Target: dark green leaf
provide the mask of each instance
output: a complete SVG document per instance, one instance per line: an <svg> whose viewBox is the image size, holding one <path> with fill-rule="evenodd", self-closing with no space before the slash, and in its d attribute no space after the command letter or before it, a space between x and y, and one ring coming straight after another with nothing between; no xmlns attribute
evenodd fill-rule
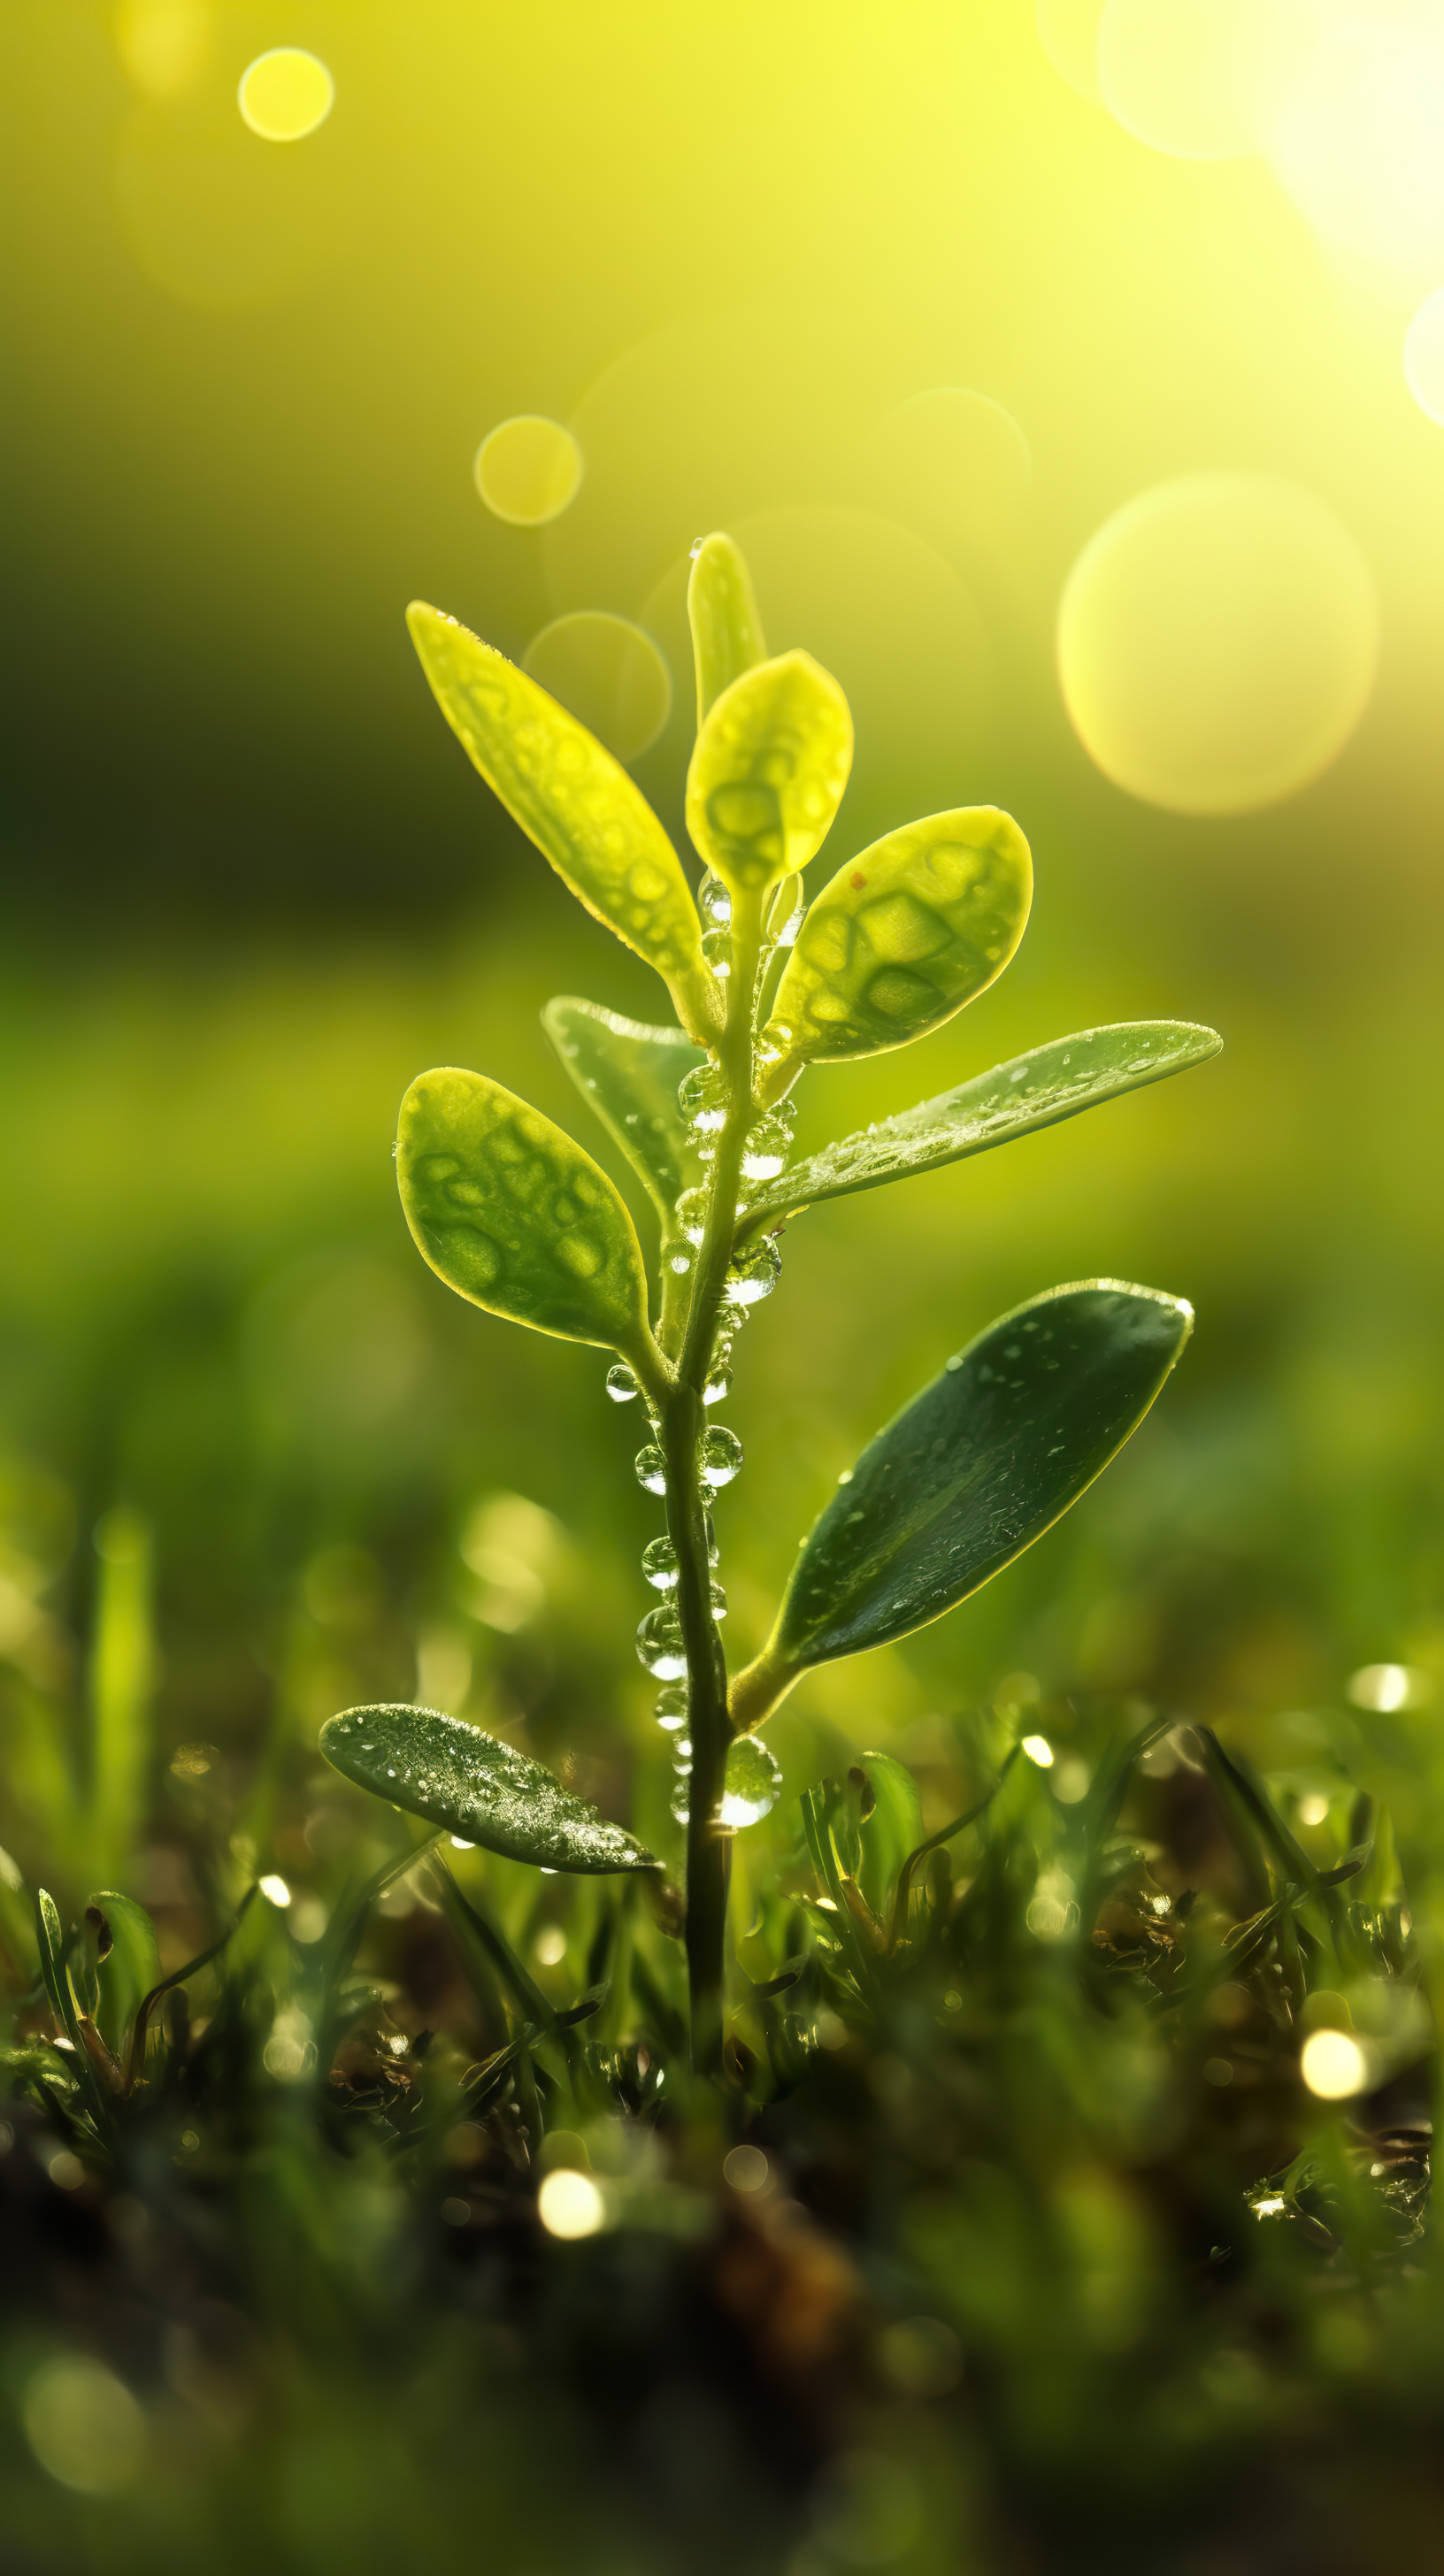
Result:
<svg viewBox="0 0 1444 2576"><path fill-rule="evenodd" d="M763 1664L784 1672L892 1641L945 1613L1040 1537L1100 1473L1154 1401L1191 1329L1191 1308L1159 1292L1107 1280L1054 1289L995 1322L868 1446L802 1546Z"/></svg>
<svg viewBox="0 0 1444 2576"><path fill-rule="evenodd" d="M660 821L627 773L591 734L530 677L455 621L423 602L413 602L407 613L408 626L428 681L449 724L489 786L587 909L657 969L672 990L680 1014L700 1038L716 1023L715 989L700 956L701 925L680 861Z"/></svg>
<svg viewBox="0 0 1444 2576"><path fill-rule="evenodd" d="M687 598L694 653L699 731L717 697L742 673L766 659L765 643L748 570L740 551L726 533L716 532L701 540L693 551Z"/></svg>
<svg viewBox="0 0 1444 2576"><path fill-rule="evenodd" d="M1210 1028L1172 1021L1116 1024L1053 1041L846 1138L787 1168L750 1198L739 1238L821 1199L854 1193L972 1156L1210 1058L1220 1050L1223 1040Z"/></svg>
<svg viewBox="0 0 1444 2576"><path fill-rule="evenodd" d="M349 1710L327 1721L320 1731L320 1748L327 1761L360 1786L458 1836L517 1860L565 1872L599 1874L655 1867L651 1854L588 1802L571 1794L540 1764L462 1720L418 1706L384 1705Z"/></svg>
<svg viewBox="0 0 1444 2576"><path fill-rule="evenodd" d="M685 1073L707 1060L681 1029L641 1024L580 998L560 996L549 1002L541 1014L545 1033L583 1096L634 1167L663 1218L669 1215L682 1191L701 1177L692 1135L677 1107L677 1088Z"/></svg>
<svg viewBox="0 0 1444 2576"><path fill-rule="evenodd" d="M831 826L850 773L854 735L847 703L837 682L806 653L797 650L748 669L717 698L698 734L687 778L686 825L698 852L733 891L765 887L808 864Z"/></svg>
<svg viewBox="0 0 1444 2576"><path fill-rule="evenodd" d="M646 1280L632 1219L614 1185L582 1148L534 1109L479 1073L443 1067L416 1078L401 1105L397 1154L399 1187L408 1224L427 1263L458 1293L488 1310L561 1337L602 1344L634 1358L648 1342Z"/></svg>
<svg viewBox="0 0 1444 2576"><path fill-rule="evenodd" d="M763 1041L776 1060L768 1090L784 1087L797 1063L868 1054L900 1046L938 1025L983 991L1003 970L1022 937L1031 901L1032 871L1028 846L1013 820L994 807L946 811L902 827L865 850L839 870L809 908L777 991Z"/></svg>

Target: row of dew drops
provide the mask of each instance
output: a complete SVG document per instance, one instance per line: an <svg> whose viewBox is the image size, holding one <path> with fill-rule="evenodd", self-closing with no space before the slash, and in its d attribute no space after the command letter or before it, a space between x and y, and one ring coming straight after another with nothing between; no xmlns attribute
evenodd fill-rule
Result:
<svg viewBox="0 0 1444 2576"><path fill-rule="evenodd" d="M675 1773L671 1812L685 1824L690 1804L691 1746L687 1726L686 1659L675 1596L679 1569L674 1543L663 1535L649 1542L641 1559L645 1579L664 1599L638 1623L637 1650L645 1669L664 1685L655 1704L658 1723L672 1740ZM767 1237L729 1264L702 1400L711 1407L730 1392L732 1346L752 1307L772 1293L782 1269L777 1243ZM777 1803L781 1772L770 1750L754 1737L739 1737L730 1749L718 1822L734 1831L761 1821ZM726 1118L726 1076L710 1061L689 1071L678 1088L678 1105L704 1169L714 1160ZM760 1112L749 1128L740 1163L744 1192L737 1215L746 1212L746 1184L767 1182L782 1172L793 1144L796 1108L786 1101ZM713 976L724 981L732 969L731 896L721 880L708 872L698 888L698 903L705 923L702 950ZM674 1210L674 1231L662 1247L663 1266L679 1278L688 1274L705 1235L709 1193L703 1185L684 1190ZM767 967L776 951L793 945L805 911L801 877L785 879L769 910L757 975L754 1014L760 1004ZM701 1480L711 1493L733 1482L743 1463L743 1446L735 1433L718 1423L705 1432L700 1455ZM665 1458L653 1423L654 1437L636 1455L635 1472L645 1491L662 1496L666 1487ZM607 1371L606 1391L618 1404L633 1401L640 1391L636 1376L624 1362ZM726 1592L715 1578L709 1588L714 1619L727 1616ZM708 1563L715 1569L720 1558L708 1514Z"/></svg>

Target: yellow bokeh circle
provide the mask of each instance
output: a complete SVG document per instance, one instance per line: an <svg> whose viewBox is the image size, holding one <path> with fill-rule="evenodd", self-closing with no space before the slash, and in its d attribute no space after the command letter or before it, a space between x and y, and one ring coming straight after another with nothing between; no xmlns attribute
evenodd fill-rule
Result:
<svg viewBox="0 0 1444 2576"><path fill-rule="evenodd" d="M241 116L251 131L269 142L294 142L309 136L327 119L334 103L335 85L330 69L318 57L300 48L280 47L259 55L242 74L237 94Z"/></svg>
<svg viewBox="0 0 1444 2576"><path fill-rule="evenodd" d="M1415 313L1405 337L1403 362L1406 380L1415 401L1431 420L1444 427L1444 288L1430 295Z"/></svg>
<svg viewBox="0 0 1444 2576"><path fill-rule="evenodd" d="M1176 812L1221 815L1258 810L1293 794L1320 775L1347 742L1368 700L1376 667L1378 620L1371 575L1354 540L1326 505L1293 486L1259 475L1215 471L1165 483L1135 498L1099 528L1074 565L1059 605L1058 668L1068 713L1085 747L1106 777L1142 800Z"/></svg>
<svg viewBox="0 0 1444 2576"><path fill-rule="evenodd" d="M656 742L666 727L672 704L672 681L668 662L650 634L629 620L606 611L586 610L565 614L540 631L523 655L523 668L585 725L619 760L630 763Z"/></svg>
<svg viewBox="0 0 1444 2576"><path fill-rule="evenodd" d="M1108 0L1098 20L1095 70L1103 102L1126 131L1153 149L1178 158L1207 160L1247 155L1262 147L1297 66L1301 37L1299 10L1274 0Z"/></svg>
<svg viewBox="0 0 1444 2576"><path fill-rule="evenodd" d="M496 516L514 525L541 526L558 517L573 501L582 481L583 459L576 441L565 427L545 415L518 415L497 424L480 443L474 459L474 477L480 498Z"/></svg>

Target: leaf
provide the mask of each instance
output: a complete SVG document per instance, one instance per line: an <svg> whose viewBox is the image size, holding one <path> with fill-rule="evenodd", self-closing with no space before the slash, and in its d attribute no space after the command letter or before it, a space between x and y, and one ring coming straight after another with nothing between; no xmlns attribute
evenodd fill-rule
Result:
<svg viewBox="0 0 1444 2576"><path fill-rule="evenodd" d="M363 1788L459 1836L515 1860L579 1875L655 1868L654 1859L627 1831L605 1819L590 1803L567 1792L542 1765L463 1720L418 1706L382 1705L349 1710L326 1721L319 1733L320 1750L331 1765Z"/></svg>
<svg viewBox="0 0 1444 2576"><path fill-rule="evenodd" d="M718 696L698 734L687 778L686 825L697 849L733 892L763 887L806 866L831 826L850 773L854 734L846 700L837 682L804 652L796 651L748 669Z"/></svg>
<svg viewBox="0 0 1444 2576"><path fill-rule="evenodd" d="M763 1040L781 1059L767 1088L774 1097L798 1062L865 1055L901 1046L941 1023L985 989L1005 967L1021 939L1031 900L1032 874L1028 845L1012 819L991 806L935 814L888 834L838 871L809 908L780 983Z"/></svg>
<svg viewBox="0 0 1444 2576"><path fill-rule="evenodd" d="M109 2139L112 2131L111 2112L86 2044L83 2019L77 2007L67 1960L65 1937L56 1903L48 1891L40 1887L35 1894L35 1918L42 1979L50 2010L68 2040L68 2069L100 2137Z"/></svg>
<svg viewBox="0 0 1444 2576"><path fill-rule="evenodd" d="M918 1785L909 1769L892 1755L865 1752L853 1767L864 1776L871 1803L866 1800L859 1828L860 1860L858 1880L863 1895L876 1918L885 1923L889 1920L898 1877L908 1857L924 1839L924 1825Z"/></svg>
<svg viewBox="0 0 1444 2576"><path fill-rule="evenodd" d="M664 976L688 1029L701 1041L720 1022L714 987L702 959L700 921L679 858L663 826L628 774L601 744L529 676L454 620L420 601L406 611L411 637L441 711L489 786L587 909Z"/></svg>
<svg viewBox="0 0 1444 2576"><path fill-rule="evenodd" d="M583 1096L636 1170L663 1218L669 1216L684 1188L696 1182L701 1172L692 1135L677 1106L677 1088L685 1073L706 1061L705 1052L692 1044L681 1029L641 1024L583 999L559 995L545 1006L541 1019L547 1037Z"/></svg>
<svg viewBox="0 0 1444 2576"><path fill-rule="evenodd" d="M694 547L687 599L695 662L699 732L717 697L742 673L766 659L765 643L747 566L739 549L727 534L715 531Z"/></svg>
<svg viewBox="0 0 1444 2576"><path fill-rule="evenodd" d="M86 1909L87 1926L97 1934L99 2001L97 2021L102 2037L117 2056L122 2054L141 2000L161 1982L163 1972L154 1924L147 1911L129 1896L111 1889L91 1894Z"/></svg>
<svg viewBox="0 0 1444 2576"><path fill-rule="evenodd" d="M1222 1040L1213 1030L1185 1022L1156 1021L1119 1024L1066 1037L1025 1053L946 1092L828 1146L787 1168L750 1199L737 1239L821 1199L850 1194L965 1159L1210 1058L1221 1050Z"/></svg>
<svg viewBox="0 0 1444 2576"><path fill-rule="evenodd" d="M401 1105L397 1154L399 1187L408 1225L426 1261L456 1292L488 1310L561 1337L602 1344L632 1356L648 1344L646 1278L632 1220L615 1186L585 1152L540 1113L482 1075L443 1067L417 1077Z"/></svg>
<svg viewBox="0 0 1444 2576"><path fill-rule="evenodd" d="M868 1446L802 1545L769 1647L737 1685L739 1712L746 1723L758 1699L778 1696L777 1676L895 1640L944 1614L1039 1538L1093 1481L1137 1425L1159 1392L1192 1326L1191 1308L1159 1292L1108 1280L1055 1288L992 1324Z"/></svg>

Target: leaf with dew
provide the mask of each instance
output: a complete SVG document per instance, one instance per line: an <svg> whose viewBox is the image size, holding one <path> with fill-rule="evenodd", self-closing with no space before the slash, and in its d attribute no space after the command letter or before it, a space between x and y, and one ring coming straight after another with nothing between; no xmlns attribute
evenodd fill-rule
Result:
<svg viewBox="0 0 1444 2576"><path fill-rule="evenodd" d="M591 1804L567 1791L543 1765L461 1719L420 1706L383 1704L348 1710L325 1721L318 1740L326 1761L357 1785L465 1840L515 1860L562 1872L591 1875L651 1869L657 1865L643 1846Z"/></svg>

